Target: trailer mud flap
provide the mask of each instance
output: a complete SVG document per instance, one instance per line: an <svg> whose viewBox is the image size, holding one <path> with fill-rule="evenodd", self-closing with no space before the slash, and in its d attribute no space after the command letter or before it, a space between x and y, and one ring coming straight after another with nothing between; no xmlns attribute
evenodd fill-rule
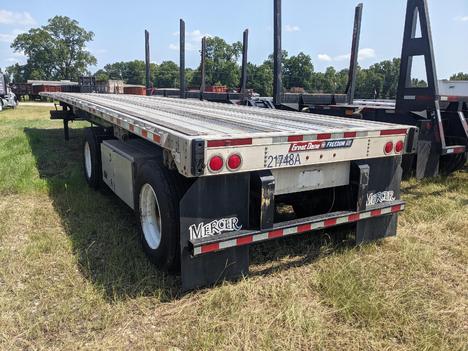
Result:
<svg viewBox="0 0 468 351"><path fill-rule="evenodd" d="M400 199L400 187L402 175L402 170L401 165L402 159L401 155L396 157L375 159L360 162L356 162L357 165L361 165L360 172L368 172L368 183L366 191L366 202L358 201L358 211L363 211L370 207L377 205L386 201L394 201ZM396 235L397 221L398 216L396 213L388 216L367 219L359 221L356 226L356 243L357 245L387 237ZM361 189L357 197L360 198L364 195ZM362 167L363 164L368 165L368 169Z"/></svg>
<svg viewBox="0 0 468 351"><path fill-rule="evenodd" d="M434 122L430 120L421 121L419 128L420 128L419 140L417 146L416 175L416 179L422 179L426 177L436 177L439 173L439 163L442 151L440 141L436 140L437 128L438 127L433 124Z"/></svg>
<svg viewBox="0 0 468 351"><path fill-rule="evenodd" d="M209 236L228 231L246 229L249 224L249 202L250 174L246 174L230 175L198 178L187 191L180 202L180 228L181 270L182 290L186 291L209 285L225 279L236 279L248 273L249 261L249 246L231 248L197 257L193 257L189 243L194 236L199 238Z"/></svg>

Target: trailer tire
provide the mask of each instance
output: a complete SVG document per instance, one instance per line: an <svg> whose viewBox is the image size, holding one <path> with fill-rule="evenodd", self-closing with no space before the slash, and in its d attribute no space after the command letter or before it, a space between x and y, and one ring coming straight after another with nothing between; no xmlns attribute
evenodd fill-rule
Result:
<svg viewBox="0 0 468 351"><path fill-rule="evenodd" d="M139 224L140 234L142 245L145 253L151 262L163 271L176 272L179 267L179 202L180 198L179 191L180 187L177 175L163 167L161 161L150 161L143 165L138 174L136 180L135 205L137 220Z"/></svg>
<svg viewBox="0 0 468 351"><path fill-rule="evenodd" d="M85 128L84 132L83 155L83 164L85 180L92 189L98 190L102 183L102 165L101 160L100 139L98 138L99 130L102 128Z"/></svg>

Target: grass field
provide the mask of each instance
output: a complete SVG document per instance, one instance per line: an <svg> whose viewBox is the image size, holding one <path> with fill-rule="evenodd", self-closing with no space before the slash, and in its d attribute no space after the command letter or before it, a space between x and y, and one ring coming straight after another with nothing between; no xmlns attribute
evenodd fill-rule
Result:
<svg viewBox="0 0 468 351"><path fill-rule="evenodd" d="M165 349L198 350L202 349L255 350L283 349L320 350L466 350L468 337L468 283L467 279L468 245L468 172L460 172L450 177L417 182L413 180L404 183L404 198L408 203L406 212L400 217L398 237L358 248L332 244L327 235L313 235L259 245L251 249L251 275L243 280L183 295L178 294L178 278L161 274L148 263L141 251L133 214L112 195L92 191L85 186L81 168L81 139L83 123L74 123L70 142L64 142L60 123L48 120L48 107L21 106L17 110L0 112L0 350L79 349Z"/></svg>

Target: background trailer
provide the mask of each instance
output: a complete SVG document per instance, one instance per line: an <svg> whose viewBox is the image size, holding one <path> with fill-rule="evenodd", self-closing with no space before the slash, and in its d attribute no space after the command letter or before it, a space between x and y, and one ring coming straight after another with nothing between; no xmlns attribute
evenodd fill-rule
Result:
<svg viewBox="0 0 468 351"><path fill-rule="evenodd" d="M348 82L346 90L343 94L310 94L284 93L282 86L282 75L281 54L282 50L281 29L281 0L274 0L274 6L274 92L273 97L257 97L242 91L243 82L241 81L237 92L214 93L206 92L204 83L199 91L185 91L181 93L178 89L160 89L152 90L153 94L168 97L179 97L273 109L308 112L391 123L396 123L416 126L422 131L413 153L404 157L403 163L404 177L415 176L419 178L436 176L440 173L449 174L464 167L467 159L468 131L466 119L468 118L468 96L450 95L439 93L428 11L427 0L408 0L401 59L400 77L396 101L359 101L354 99L357 72L359 44L363 7L362 3L356 7ZM428 87L412 87L412 75L413 57L424 57ZM248 38L245 32L242 66L242 79L246 79L246 70ZM185 25L181 20L181 68L185 55L182 42ZM206 51L202 43L202 68ZM419 26L422 37L415 37ZM185 83L185 71L179 74ZM200 80L204 82L204 69ZM148 37L145 46L149 46Z"/></svg>
<svg viewBox="0 0 468 351"><path fill-rule="evenodd" d="M352 57L350 67L350 79L347 103L333 104L310 104L302 102L298 108L309 112L369 120L404 124L417 126L421 130L415 154L405 156L403 166L406 177L414 174L419 178L436 176L440 173L447 174L463 168L467 160L468 132L467 122L468 114L468 93L464 94L462 89L463 83L459 83L459 89L449 89L450 85L444 82L439 83L437 79L435 60L427 0L408 0L401 58L400 75L396 101L388 100L354 100L355 71L357 64L357 55L359 48L360 21L362 16L357 16L353 36ZM423 57L427 79L427 86L423 87L414 86L413 75L413 62L419 57ZM439 84L443 90L439 92ZM419 28L421 35L417 35ZM358 11L362 12L362 7Z"/></svg>

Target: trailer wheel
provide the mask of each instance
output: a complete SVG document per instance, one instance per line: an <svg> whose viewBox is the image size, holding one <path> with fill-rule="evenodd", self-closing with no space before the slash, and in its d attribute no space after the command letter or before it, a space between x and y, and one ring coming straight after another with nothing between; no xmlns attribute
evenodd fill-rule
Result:
<svg viewBox="0 0 468 351"><path fill-rule="evenodd" d="M100 186L102 182L102 168L101 159L100 142L98 136L97 137L99 128L86 128L84 132L83 157L83 163L84 173L86 181L90 187L97 190Z"/></svg>
<svg viewBox="0 0 468 351"><path fill-rule="evenodd" d="M140 170L136 180L136 213L139 223L142 245L145 253L153 264L154 264L160 269L166 271L177 271L179 263L179 203L178 178L173 174L162 166L160 162L150 161L145 164Z"/></svg>

